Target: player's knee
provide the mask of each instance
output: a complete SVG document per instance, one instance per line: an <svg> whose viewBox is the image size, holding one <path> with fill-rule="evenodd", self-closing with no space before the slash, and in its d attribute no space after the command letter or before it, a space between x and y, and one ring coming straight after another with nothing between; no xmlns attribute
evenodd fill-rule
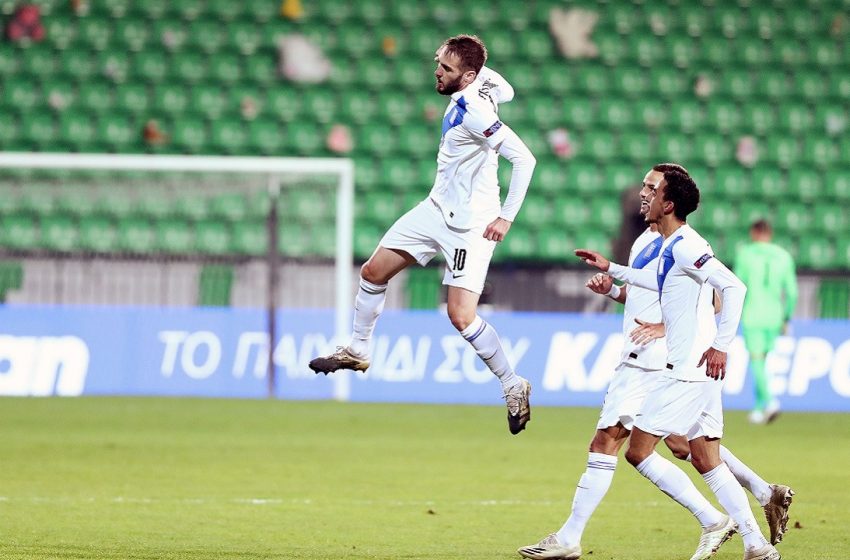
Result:
<svg viewBox="0 0 850 560"><path fill-rule="evenodd" d="M373 284L381 285L386 283L373 263L371 259L361 266L360 273L361 278Z"/></svg>
<svg viewBox="0 0 850 560"><path fill-rule="evenodd" d="M471 311L461 308L450 308L448 311L449 318L453 326L459 331L463 331L472 323L475 318L475 310Z"/></svg>
<svg viewBox="0 0 850 560"><path fill-rule="evenodd" d="M686 461L690 455L690 451L686 449L684 450L680 448L671 448L671 451L675 458L680 459L678 460Z"/></svg>
<svg viewBox="0 0 850 560"><path fill-rule="evenodd" d="M594 453L599 453L616 456L618 454L620 446L620 442L598 431L597 433L590 442L589 447L589 452Z"/></svg>
<svg viewBox="0 0 850 560"><path fill-rule="evenodd" d="M632 465L636 467L647 458L650 454L638 448L635 448L630 446L625 455L626 460Z"/></svg>

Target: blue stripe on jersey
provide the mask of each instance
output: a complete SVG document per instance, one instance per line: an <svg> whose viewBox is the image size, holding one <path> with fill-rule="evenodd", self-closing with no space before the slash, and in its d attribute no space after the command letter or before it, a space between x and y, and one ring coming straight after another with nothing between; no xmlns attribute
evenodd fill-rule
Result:
<svg viewBox="0 0 850 560"><path fill-rule="evenodd" d="M635 258L631 266L632 268L641 269L643 268L653 260L658 257L663 241L663 237L660 235L646 246Z"/></svg>
<svg viewBox="0 0 850 560"><path fill-rule="evenodd" d="M659 300L660 298L664 283L668 274L672 268L674 262L673 249L676 243L682 240L683 236L680 235L671 242L665 249L659 262L658 276L657 277L658 282Z"/></svg>
<svg viewBox="0 0 850 560"><path fill-rule="evenodd" d="M461 124L467 111L467 104L463 96L462 96L456 100L456 106L446 114L442 122L442 137L452 128Z"/></svg>

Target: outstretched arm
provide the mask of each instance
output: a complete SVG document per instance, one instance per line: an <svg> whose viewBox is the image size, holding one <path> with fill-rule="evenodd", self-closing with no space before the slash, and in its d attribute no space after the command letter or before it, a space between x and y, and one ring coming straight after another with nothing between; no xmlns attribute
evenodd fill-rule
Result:
<svg viewBox="0 0 850 560"><path fill-rule="evenodd" d="M657 275L654 271L643 269L636 269L624 266L611 262L599 253L585 249L576 249L575 254L590 266L606 272L611 276L632 285L654 291L658 291Z"/></svg>
<svg viewBox="0 0 850 560"><path fill-rule="evenodd" d="M509 160L512 165L512 173L508 193L505 198L499 217L487 226L484 233L485 238L496 242L503 240L512 223L515 219L525 198L536 163L536 159L521 139L506 125L499 122L499 128L504 129L503 140L495 147L499 154Z"/></svg>

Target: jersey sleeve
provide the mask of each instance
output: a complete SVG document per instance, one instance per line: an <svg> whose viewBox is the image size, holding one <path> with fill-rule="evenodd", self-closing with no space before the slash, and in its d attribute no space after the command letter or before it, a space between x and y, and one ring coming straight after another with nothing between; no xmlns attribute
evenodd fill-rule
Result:
<svg viewBox="0 0 850 560"><path fill-rule="evenodd" d="M492 108L485 107L482 103L477 103L468 105L467 113L463 120L463 125L473 137L485 143L491 148L495 149L505 138L507 134L507 128Z"/></svg>
<svg viewBox="0 0 850 560"><path fill-rule="evenodd" d="M725 268L725 265L716 259L711 248L705 241L697 239L687 238L675 244L673 248L673 256L676 264L683 271L701 284L706 282L711 273L721 267Z"/></svg>

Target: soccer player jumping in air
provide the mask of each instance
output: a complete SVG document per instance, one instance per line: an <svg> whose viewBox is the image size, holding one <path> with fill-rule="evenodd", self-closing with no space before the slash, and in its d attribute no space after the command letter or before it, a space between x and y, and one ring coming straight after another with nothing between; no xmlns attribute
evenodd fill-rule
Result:
<svg viewBox="0 0 850 560"><path fill-rule="evenodd" d="M517 375L508 360L495 329L477 314L477 306L496 243L504 239L522 204L537 161L524 143L496 114L499 101L509 101L513 93L497 74L483 67L487 57L485 45L476 36L460 35L446 40L436 53L436 91L451 98L442 122L442 135L438 153L436 179L428 197L397 220L384 236L373 254L361 269L359 289L355 300L353 334L348 346L339 348L331 355L312 360L309 365L314 371L327 373L341 369L366 370L369 366L370 340L377 320L383 309L388 282L403 269L415 263L425 266L440 250L448 263L442 282L448 286L448 314L451 322L500 381L507 405L509 430L514 435L523 430L530 418L530 383ZM499 154L509 160L514 168L504 204L500 203L497 169Z"/></svg>

